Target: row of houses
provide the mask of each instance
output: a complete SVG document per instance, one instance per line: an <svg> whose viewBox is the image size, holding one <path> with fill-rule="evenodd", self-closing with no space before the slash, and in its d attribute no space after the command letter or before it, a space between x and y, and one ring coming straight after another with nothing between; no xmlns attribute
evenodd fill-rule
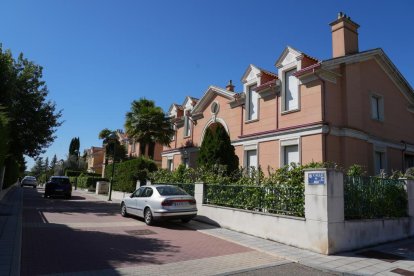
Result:
<svg viewBox="0 0 414 276"><path fill-rule="evenodd" d="M358 30L360 26L343 13L339 13L337 19L330 24L332 37L332 58L321 60L292 47L286 47L275 63L274 73L252 64L248 66L241 78L242 90L237 92L231 80L226 87L209 86L201 98L187 96L182 104L172 104L167 113L171 118L175 132L173 142L168 146L157 145L155 158L162 168L173 170L181 164L191 167L196 167L197 154L206 130L220 124L226 129L235 148L241 166L247 167L278 168L292 162L303 164L311 162L334 162L345 168L353 164L364 165L369 174L377 174L381 171L403 170L414 165L414 90L381 48L360 51L358 43ZM119 139L127 146L129 156L138 156L144 150L118 130Z"/></svg>

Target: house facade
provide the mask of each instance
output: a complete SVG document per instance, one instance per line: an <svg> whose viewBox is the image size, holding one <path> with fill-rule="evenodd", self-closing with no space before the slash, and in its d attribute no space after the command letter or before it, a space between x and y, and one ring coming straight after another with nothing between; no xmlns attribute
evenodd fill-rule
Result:
<svg viewBox="0 0 414 276"><path fill-rule="evenodd" d="M414 106L414 93L412 88L381 48L363 51L359 51L358 38L359 25L344 14L340 13L335 21L330 24L332 35L332 59L320 60L291 47L286 47L276 62L274 73L250 64L241 78L243 90L237 94L231 80L225 88L210 86L199 100L188 96L181 105L173 104L168 113L172 120L175 131L174 141L162 151L162 167L172 170L183 164L192 167L196 166L197 154L207 128L220 124L226 129L239 158L240 166L247 167L261 167L266 174L267 168L276 169L292 162L303 164L311 162L334 162L346 168L354 164L363 165L370 175L377 174L382 170L389 173L393 170L403 170L414 166Z"/></svg>
<svg viewBox="0 0 414 276"><path fill-rule="evenodd" d="M91 148L85 150L86 154L87 167L87 171L93 173L102 174L104 163L104 158L105 152L104 148L100 147L96 147L92 146Z"/></svg>

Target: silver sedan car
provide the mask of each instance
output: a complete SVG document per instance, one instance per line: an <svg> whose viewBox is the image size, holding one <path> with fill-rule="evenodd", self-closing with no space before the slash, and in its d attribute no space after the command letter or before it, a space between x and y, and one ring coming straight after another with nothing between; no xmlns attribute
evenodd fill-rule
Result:
<svg viewBox="0 0 414 276"><path fill-rule="evenodd" d="M196 200L190 195L183 190L173 185L151 185L141 187L134 192L131 196L123 199L121 205L121 215L125 217L131 215L142 217L147 225L153 224L154 220L175 219L181 219L184 223L188 222L197 215Z"/></svg>
<svg viewBox="0 0 414 276"><path fill-rule="evenodd" d="M20 182L21 187L26 186L33 186L31 187L36 188L38 184L36 178L32 176L25 176L21 182L21 184Z"/></svg>

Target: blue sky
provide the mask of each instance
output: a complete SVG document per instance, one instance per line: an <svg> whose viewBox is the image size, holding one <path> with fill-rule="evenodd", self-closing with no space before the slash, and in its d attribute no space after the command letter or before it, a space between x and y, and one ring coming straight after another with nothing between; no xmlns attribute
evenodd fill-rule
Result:
<svg viewBox="0 0 414 276"><path fill-rule="evenodd" d="M21 51L30 59L44 67L44 78L50 91L49 99L56 102L58 109L62 109L64 124L56 131L57 138L44 155L50 158L56 153L59 159L66 159L70 140L74 137L80 137L81 149L101 145L98 134L103 128L116 129L123 128L125 117L132 101L144 97L153 100L166 111L173 102L181 104L187 94L199 98L210 84L224 87L231 78L238 92L242 89L240 81L245 69L251 63L275 72L274 63L284 49L288 45L320 59L331 58L331 37L329 23L336 19L338 11L343 11L361 26L359 30L359 48L363 50L382 47L412 86L414 85L414 42L413 19L414 1L334 1L266 1L222 0L196 1L180 0L176 1L100 0L40 0L34 1L2 0L0 22L0 41L5 49L11 49L16 57ZM27 159L29 169L33 164L33 160Z"/></svg>

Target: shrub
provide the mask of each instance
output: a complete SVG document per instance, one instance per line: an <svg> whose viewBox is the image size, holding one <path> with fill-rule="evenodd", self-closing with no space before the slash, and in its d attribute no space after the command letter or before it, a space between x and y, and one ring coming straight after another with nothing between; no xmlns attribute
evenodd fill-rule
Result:
<svg viewBox="0 0 414 276"><path fill-rule="evenodd" d="M77 177L81 175L82 173L82 171L70 170L65 170L65 176L72 177Z"/></svg>
<svg viewBox="0 0 414 276"><path fill-rule="evenodd" d="M409 179L414 179L414 167L409 168L407 169L405 174L404 176Z"/></svg>
<svg viewBox="0 0 414 276"><path fill-rule="evenodd" d="M85 188L89 190L95 190L96 188L96 183L99 181L108 181L108 179L99 177L81 176L80 175L77 179L77 187L81 188Z"/></svg>
<svg viewBox="0 0 414 276"><path fill-rule="evenodd" d="M154 161L143 157L138 157L140 158L130 160L115 164L113 190L125 192L133 192L135 189L137 179L144 183L149 177L149 173L157 170L157 166ZM106 167L105 172L105 177L110 179L112 175L112 163Z"/></svg>

